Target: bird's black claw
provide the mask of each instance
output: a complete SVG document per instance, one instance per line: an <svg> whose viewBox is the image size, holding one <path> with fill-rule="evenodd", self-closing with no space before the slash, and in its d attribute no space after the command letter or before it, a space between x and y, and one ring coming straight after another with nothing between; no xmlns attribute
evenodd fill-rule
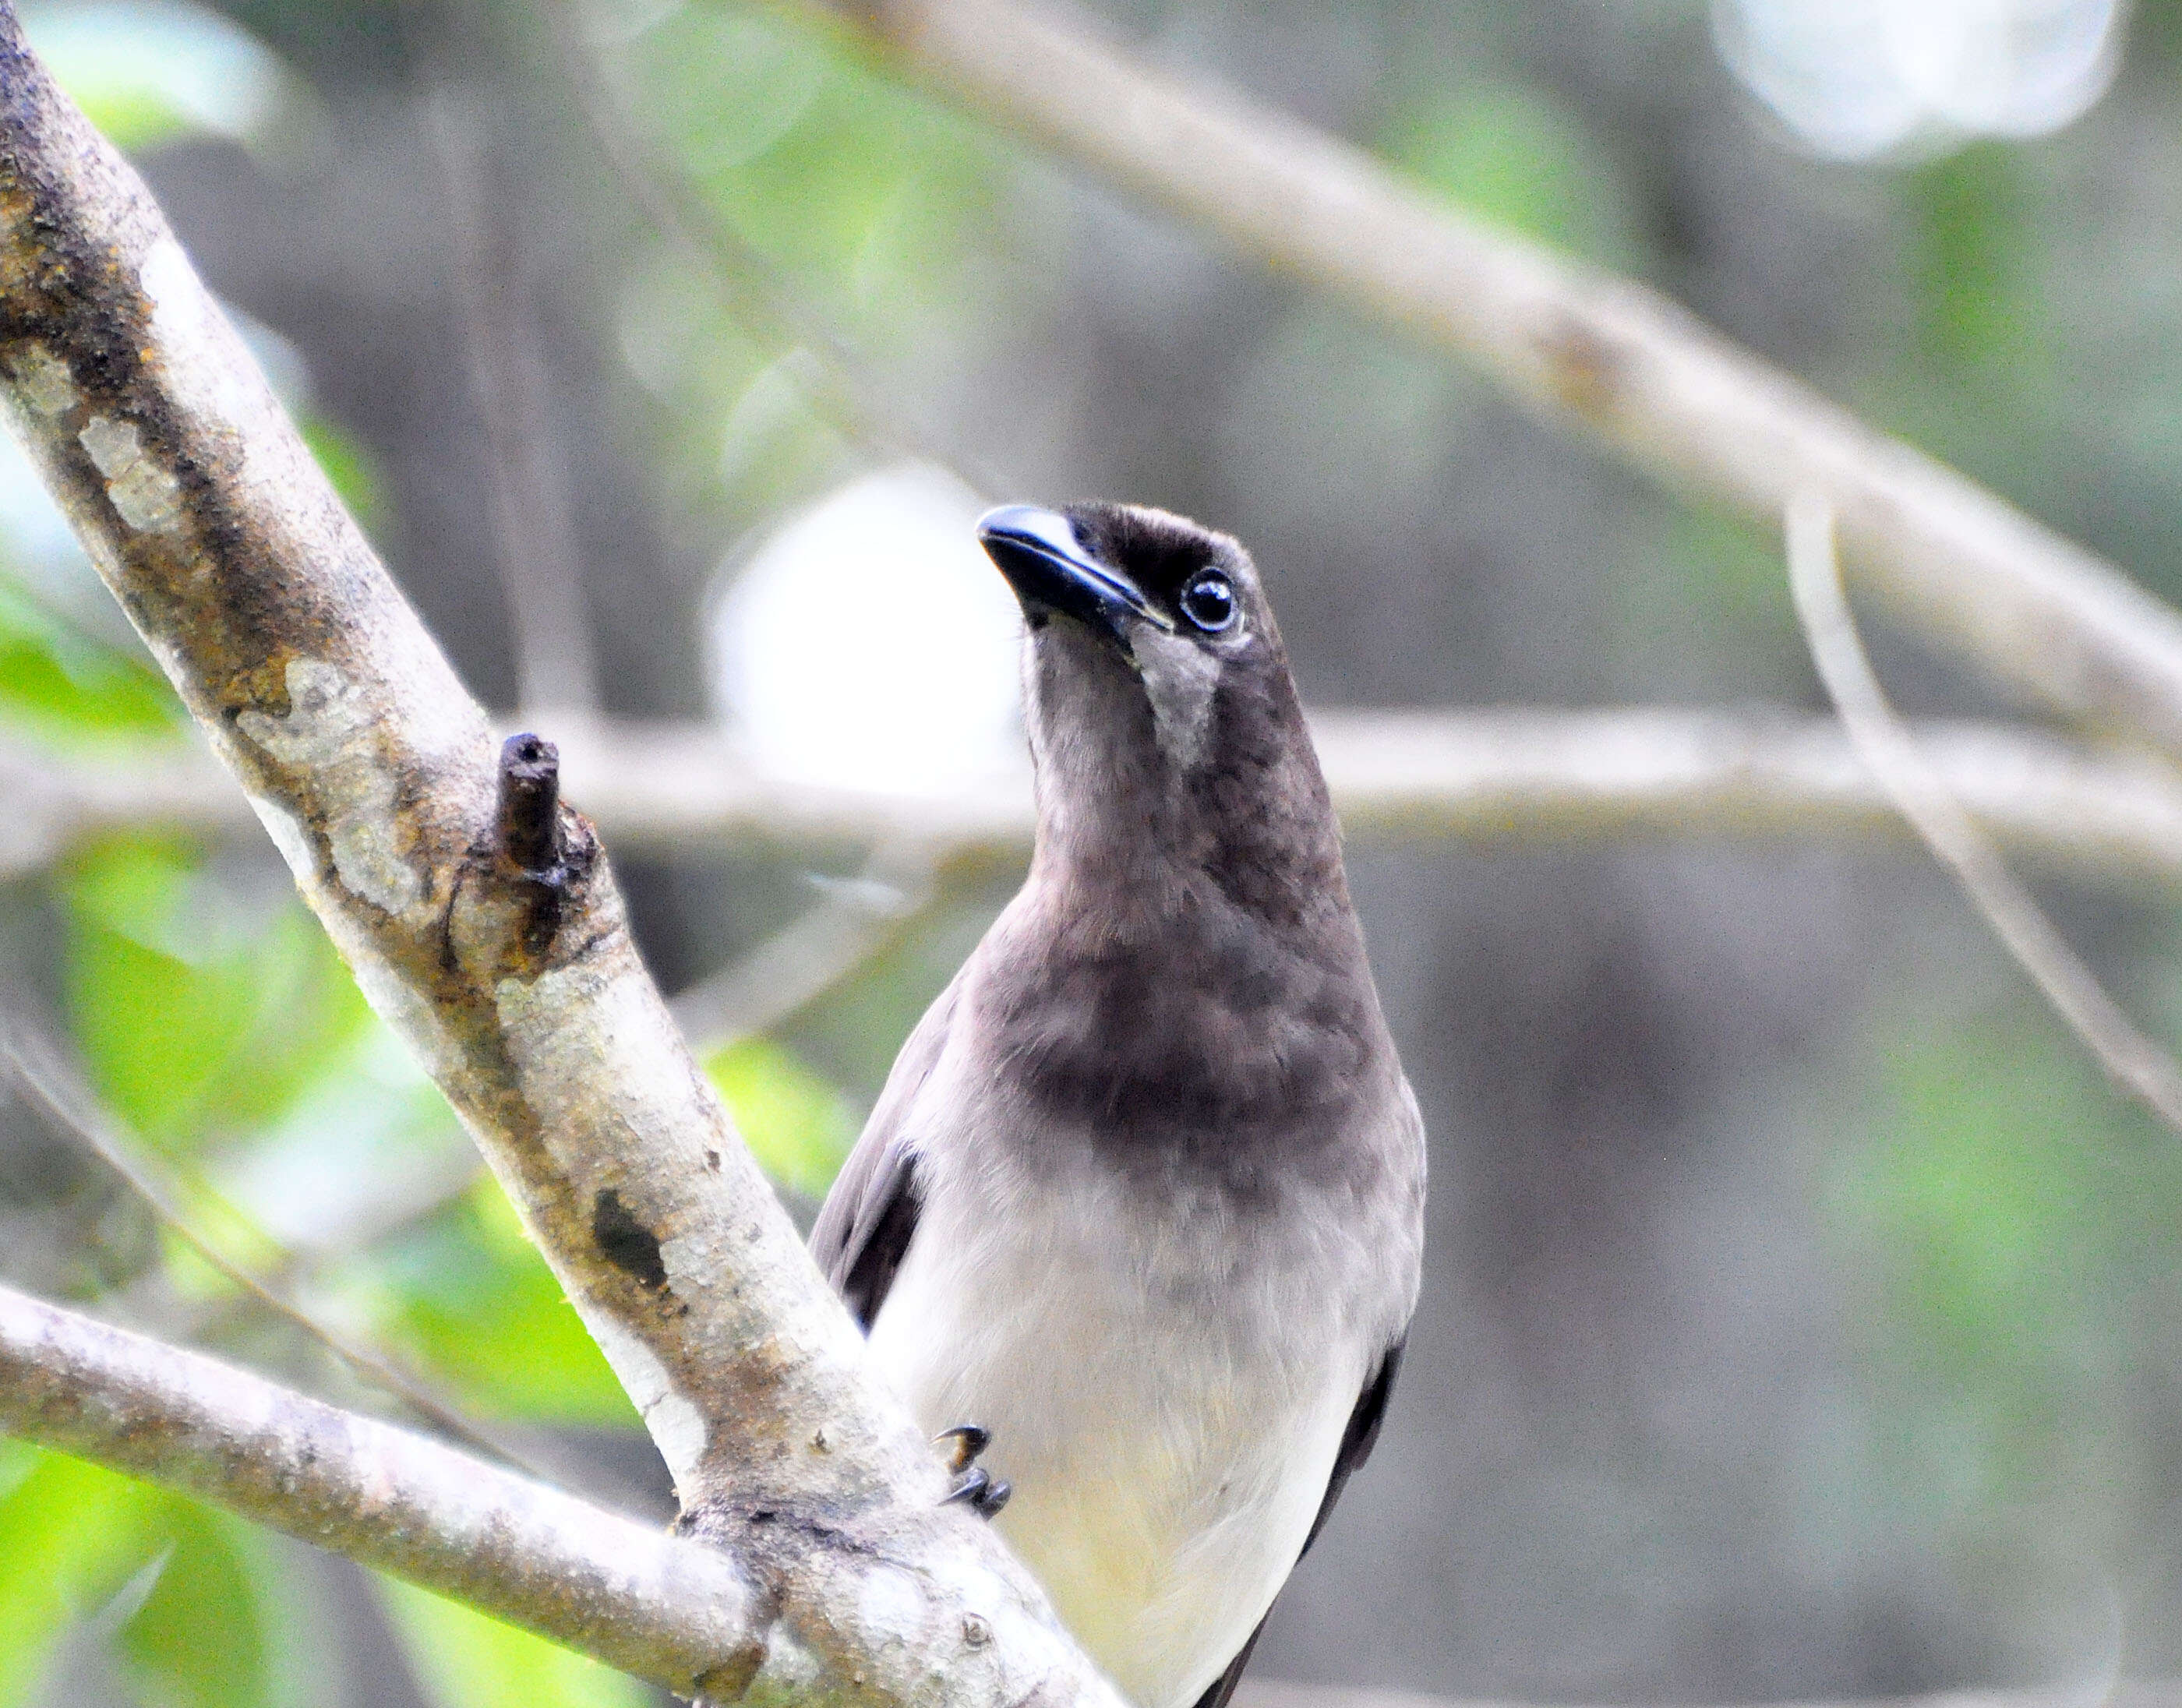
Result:
<svg viewBox="0 0 2182 1708"><path fill-rule="evenodd" d="M965 1423L944 1430L933 1439L936 1443L950 1441L954 1444L949 1462L949 1470L958 1474L966 1471L984 1451L991 1440L991 1430L981 1425Z"/></svg>
<svg viewBox="0 0 2182 1708"><path fill-rule="evenodd" d="M990 1520L1005 1506L1012 1492L1011 1484L1005 1481L994 1481L983 1468L971 1467L963 1476L942 1504L966 1504L982 1517Z"/></svg>

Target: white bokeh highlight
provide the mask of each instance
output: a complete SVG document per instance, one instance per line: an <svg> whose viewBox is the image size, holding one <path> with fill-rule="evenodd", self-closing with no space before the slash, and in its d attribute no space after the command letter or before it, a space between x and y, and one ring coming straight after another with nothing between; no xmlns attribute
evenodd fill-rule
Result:
<svg viewBox="0 0 2182 1708"><path fill-rule="evenodd" d="M739 734L752 760L772 774L810 783L898 794L947 795L1020 771L1025 763L1019 709L1020 613L1008 587L976 541L973 525L984 504L951 475L921 465L862 476L795 516L734 569L710 617L714 704Z"/></svg>
<svg viewBox="0 0 2182 1708"><path fill-rule="evenodd" d="M82 0L67 5L49 1L23 8L25 34L65 91L89 102L151 102L189 132L214 135L248 146L276 142L282 130L316 119L315 103L301 81L258 38L213 8L188 0Z"/></svg>
<svg viewBox="0 0 2182 1708"><path fill-rule="evenodd" d="M1936 151L1981 136L2022 138L2054 132L2082 115L2109 87L2118 62L2127 0L1713 0L1713 32L1723 58L1751 91L1814 152L1844 161Z"/></svg>

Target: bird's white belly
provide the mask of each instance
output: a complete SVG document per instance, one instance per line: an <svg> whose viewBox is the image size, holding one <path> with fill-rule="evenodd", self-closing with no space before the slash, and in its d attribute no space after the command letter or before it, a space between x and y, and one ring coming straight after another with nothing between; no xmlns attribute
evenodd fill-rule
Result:
<svg viewBox="0 0 2182 1708"><path fill-rule="evenodd" d="M1365 1374L1341 1349L1335 1300L1269 1276L1232 1276L1221 1312L1154 1307L1144 1277L1169 1266L1176 1254L1132 1252L1105 1227L1049 1230L1051 1239L1027 1240L1020 1220L1005 1241L977 1214L953 1218L932 1202L870 1336L873 1357L928 1430L977 1423L994 1432L983 1463L1016 1490L998 1525L1043 1584L1071 1632L1139 1708L1188 1708L1248 1639L1292 1568L1322 1499L1340 1440Z"/></svg>

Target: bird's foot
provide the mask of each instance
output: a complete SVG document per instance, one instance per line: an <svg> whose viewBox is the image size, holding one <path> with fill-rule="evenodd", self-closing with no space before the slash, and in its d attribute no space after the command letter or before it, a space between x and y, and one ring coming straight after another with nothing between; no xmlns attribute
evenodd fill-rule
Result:
<svg viewBox="0 0 2182 1708"><path fill-rule="evenodd" d="M967 1470L985 1451L991 1441L991 1431L986 1427L972 1423L964 1423L945 1429L933 1438L934 1444L952 1443L947 1466L950 1472L959 1474Z"/></svg>
<svg viewBox="0 0 2182 1708"><path fill-rule="evenodd" d="M943 1431L934 1438L935 1442L952 1443L947 1468L960 1479L944 1504L965 1503L989 1520L997 1514L1006 1503L1012 1491L1010 1483L995 1480L975 1462L990 1444L991 1431L980 1424L961 1424Z"/></svg>
<svg viewBox="0 0 2182 1708"><path fill-rule="evenodd" d="M995 1481L983 1468L972 1466L961 1478L942 1504L966 1503L975 1512L989 1520L995 1517L1006 1504L1012 1492L1011 1484L1005 1481Z"/></svg>

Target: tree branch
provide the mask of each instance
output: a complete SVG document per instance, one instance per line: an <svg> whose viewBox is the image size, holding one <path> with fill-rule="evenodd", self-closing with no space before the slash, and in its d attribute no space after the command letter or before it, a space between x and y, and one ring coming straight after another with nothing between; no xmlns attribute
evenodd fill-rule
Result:
<svg viewBox="0 0 2182 1708"><path fill-rule="evenodd" d="M1834 720L1775 708L1725 712L1656 707L1570 711L1537 709L1446 712L1316 711L1312 722L1346 832L1359 841L1449 837L1480 843L1594 840L1631 835L1774 839L1900 839L1904 829L1891 800ZM564 774L614 845L679 854L701 845L900 843L944 859L1016 858L1027 847L1033 817L1027 780L939 799L890 797L790 783L757 771L729 734L706 725L613 722L573 724L561 743ZM2182 785L2160 761L1991 723L1946 722L1917 726L1913 738L1952 793L2016 855L2089 881L2182 887ZM179 747L60 758L0 741L0 783L11 805L0 832L0 877L38 869L87 836L150 822L217 832L250 823L246 800L200 752Z"/></svg>
<svg viewBox="0 0 2182 1708"><path fill-rule="evenodd" d="M406 5L396 11L407 25L421 91L418 102L446 190L450 293L470 390L484 433L484 467L496 562L518 672L518 704L526 714L597 710L597 672L563 458L558 445L541 335L507 218L506 174L497 173L489 97L459 86L444 47L417 45L436 28Z"/></svg>
<svg viewBox="0 0 2182 1708"><path fill-rule="evenodd" d="M1774 528L1794 492L1815 490L1834 507L1858 583L1932 635L2071 716L2137 732L2182 753L2182 616L2105 563L1943 465L1873 428L1711 330L1661 294L1557 256L1472 217L1403 180L1354 146L1234 95L1155 70L1052 10L1021 0L801 0L798 10L854 23L883 54L940 94L1254 252L1269 263L1467 360L1523 403L1581 423L1631 462L1675 484L1714 495Z"/></svg>
<svg viewBox="0 0 2182 1708"><path fill-rule="evenodd" d="M411 1432L326 1406L241 1370L0 1288L0 1426L12 1434L192 1494L294 1536L462 1600L684 1694L739 1694L757 1674L767 1650L767 1622L753 1578L723 1551L676 1539Z"/></svg>
<svg viewBox="0 0 2182 1708"><path fill-rule="evenodd" d="M1112 1703L1111 1691L1068 1642L1034 1583L974 1515L946 1508L942 1463L865 1366L861 1342L682 1043L636 951L608 866L589 822L559 804L553 749L530 736L501 745L328 486L137 178L54 87L0 4L0 385L12 426L225 766L235 774L374 1006L418 1054L476 1139L649 1426L675 1479L688 1529L733 1549L777 1610L759 1687L905 1704L943 1688L951 1703Z"/></svg>

